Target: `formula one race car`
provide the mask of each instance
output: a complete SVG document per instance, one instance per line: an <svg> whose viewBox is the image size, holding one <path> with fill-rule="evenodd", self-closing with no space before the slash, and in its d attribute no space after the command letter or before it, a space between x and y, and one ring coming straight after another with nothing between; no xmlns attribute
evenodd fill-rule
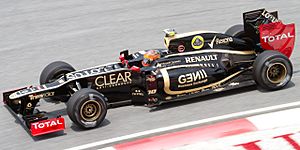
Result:
<svg viewBox="0 0 300 150"><path fill-rule="evenodd" d="M231 26L224 34L210 31L200 31L178 34L172 29L165 30L164 43L167 49L154 49L141 51L131 54L126 50L122 51L119 56L120 62L116 62L76 71L70 64L60 61L54 62L45 67L40 76L40 85L27 87L3 93L4 102L8 108L22 120L33 136L59 131L65 129L64 120L61 116L52 116L35 108L40 99L57 102L65 102L67 106L67 114L74 123L80 127L85 129L97 127L102 122L106 115L107 109L125 103L136 105L144 105L152 107L168 102L187 99L240 87L256 84L267 90L278 90L287 85L291 79L293 70L289 58L293 50L295 38L295 24L286 25L279 21L277 12L269 12L264 9L243 13L244 24Z"/></svg>

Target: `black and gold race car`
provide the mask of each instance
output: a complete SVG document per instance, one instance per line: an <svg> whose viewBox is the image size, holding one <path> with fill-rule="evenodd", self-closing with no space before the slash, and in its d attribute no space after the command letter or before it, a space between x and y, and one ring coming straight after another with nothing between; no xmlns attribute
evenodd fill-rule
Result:
<svg viewBox="0 0 300 150"><path fill-rule="evenodd" d="M76 70L69 63L58 61L52 63L45 67L40 76L40 85L27 87L3 93L4 102L7 107L22 120L33 136L59 131L65 128L64 119L59 115L52 117L46 112L40 111L35 107L41 99L54 102L65 102L67 106L67 114L74 123L82 128L93 128L101 124L106 115L108 108L123 104L144 105L152 107L168 102L187 99L240 87L256 84L267 90L278 90L287 85L291 79L293 70L289 58L293 50L295 38L295 24L286 25L279 21L277 12L269 12L264 9L251 11L243 14L244 25L235 25L231 27L224 33L209 31L199 31L179 34L173 29L164 30L165 34L164 41L166 49L154 49L141 51L131 54L126 50L122 51L119 57L120 61L80 70Z"/></svg>

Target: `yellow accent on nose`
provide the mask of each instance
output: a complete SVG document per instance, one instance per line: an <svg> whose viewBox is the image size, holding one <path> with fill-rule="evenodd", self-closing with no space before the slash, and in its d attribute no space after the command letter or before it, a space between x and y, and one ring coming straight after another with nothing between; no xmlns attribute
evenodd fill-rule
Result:
<svg viewBox="0 0 300 150"><path fill-rule="evenodd" d="M172 31L173 32L169 32L168 35L170 37L175 36L176 32Z"/></svg>
<svg viewBox="0 0 300 150"><path fill-rule="evenodd" d="M164 44L167 49L169 48L169 46L171 38L168 37L164 37Z"/></svg>

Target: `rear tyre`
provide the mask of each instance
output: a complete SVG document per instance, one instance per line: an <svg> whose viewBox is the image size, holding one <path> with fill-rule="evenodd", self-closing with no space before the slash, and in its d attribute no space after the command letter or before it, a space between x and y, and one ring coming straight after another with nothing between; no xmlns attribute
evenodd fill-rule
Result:
<svg viewBox="0 0 300 150"><path fill-rule="evenodd" d="M244 30L244 25L240 24L236 24L238 25L235 25L231 27L228 29L226 29L228 30L224 33L231 36L235 38L239 38L245 40L247 44L247 50L248 48L251 49L255 46L255 42L248 36L247 35L245 31Z"/></svg>
<svg viewBox="0 0 300 150"><path fill-rule="evenodd" d="M71 97L67 103L67 113L70 119L79 127L85 129L89 129L94 128L100 125L103 121L106 115L107 111L107 106L106 102L107 98L102 94L95 90L87 88L83 88L75 93Z"/></svg>
<svg viewBox="0 0 300 150"><path fill-rule="evenodd" d="M65 62L61 61L55 61L46 66L43 70L40 76L40 84L44 84L52 82L58 79L65 74L75 71L75 69L69 64Z"/></svg>
<svg viewBox="0 0 300 150"><path fill-rule="evenodd" d="M225 33L226 34L236 38L240 38L244 36L245 32L244 30L244 26L240 24L235 25L233 26L228 29L227 30Z"/></svg>
<svg viewBox="0 0 300 150"><path fill-rule="evenodd" d="M270 90L277 90L281 89L288 84L288 83L291 79L293 71L293 69L292 65L290 61L286 56L281 53L277 51L267 50L269 51L264 51L263 53L259 54L255 61L253 65L253 77L257 84L263 88L263 89Z"/></svg>

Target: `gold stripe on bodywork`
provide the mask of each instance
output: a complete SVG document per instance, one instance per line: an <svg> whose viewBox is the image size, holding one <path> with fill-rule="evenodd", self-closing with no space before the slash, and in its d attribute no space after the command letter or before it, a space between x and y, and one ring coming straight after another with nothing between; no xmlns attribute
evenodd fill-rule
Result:
<svg viewBox="0 0 300 150"><path fill-rule="evenodd" d="M173 36L168 37L164 37L165 43L164 43L166 47L167 48L168 48L171 40L176 39L182 38L195 35L206 33L218 33L214 31L209 31L201 30L203 31L198 31L188 32L184 33L176 34Z"/></svg>
<svg viewBox="0 0 300 150"><path fill-rule="evenodd" d="M168 70L178 68L191 67L203 67L202 64L191 64L187 65L182 65L167 67L160 70Z"/></svg>
<svg viewBox="0 0 300 150"><path fill-rule="evenodd" d="M209 49L205 50L202 50L189 52L181 53L173 54L165 56L165 58L180 56L190 55L195 54L210 53L223 53L230 54L245 55L252 55L256 54L255 50L242 51L232 50L216 49Z"/></svg>
<svg viewBox="0 0 300 150"><path fill-rule="evenodd" d="M208 33L218 33L215 31L202 30L198 31L186 32L184 33L176 34L173 36L169 38L176 39L185 37L192 36L199 34Z"/></svg>
<svg viewBox="0 0 300 150"><path fill-rule="evenodd" d="M169 49L169 45L171 40L171 37L164 37L164 44L167 49Z"/></svg>
<svg viewBox="0 0 300 150"><path fill-rule="evenodd" d="M196 88L185 90L178 91L174 91L170 90L170 80L169 75L167 71L167 70L176 68L174 67L167 67L169 68L165 68L161 69L161 71L164 81L164 90L167 94L171 95L175 95L187 93L193 92L205 89L207 88L220 86L221 84L229 80L243 72L243 70L237 72L217 82L211 84ZM178 66L176 67L178 68L185 67L197 66L197 64L193 65L186 65Z"/></svg>

